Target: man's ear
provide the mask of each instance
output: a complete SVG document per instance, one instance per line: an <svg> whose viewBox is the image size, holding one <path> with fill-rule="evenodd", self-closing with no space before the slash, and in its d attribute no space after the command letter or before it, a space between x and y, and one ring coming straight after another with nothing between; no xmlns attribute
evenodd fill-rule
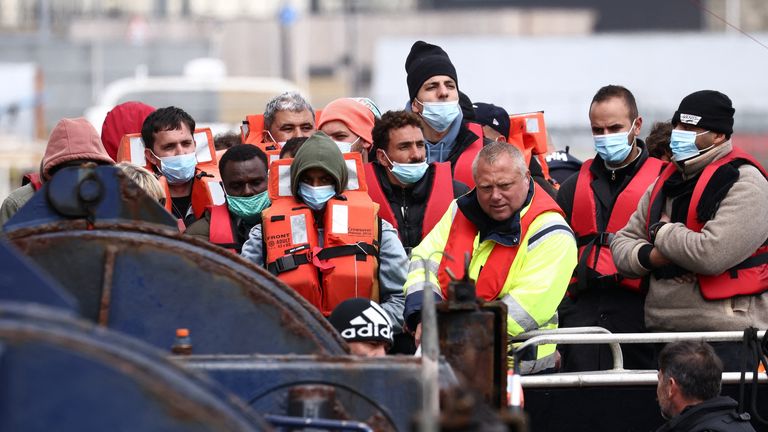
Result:
<svg viewBox="0 0 768 432"><path fill-rule="evenodd" d="M160 167L160 162L159 160L149 148L145 148L145 158L149 163L153 165L159 169Z"/></svg>
<svg viewBox="0 0 768 432"><path fill-rule="evenodd" d="M411 111L414 113L418 114L421 112L421 108L419 106L420 104L415 100L417 99L413 99L411 102Z"/></svg>
<svg viewBox="0 0 768 432"><path fill-rule="evenodd" d="M724 143L729 140L726 138L726 134L717 132L711 132L715 134L714 141L713 139L713 144L717 146Z"/></svg>
<svg viewBox="0 0 768 432"><path fill-rule="evenodd" d="M375 152L376 158L376 159L380 165L387 168L391 168L390 164L391 165L385 155L383 150L379 148L377 148Z"/></svg>

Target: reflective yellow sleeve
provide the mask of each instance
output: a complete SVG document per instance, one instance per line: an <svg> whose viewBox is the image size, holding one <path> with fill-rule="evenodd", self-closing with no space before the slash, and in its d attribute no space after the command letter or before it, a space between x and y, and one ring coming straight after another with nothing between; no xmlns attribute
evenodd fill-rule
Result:
<svg viewBox="0 0 768 432"><path fill-rule="evenodd" d="M557 308L563 298L573 271L577 263L577 249L575 239L572 232L565 221L559 214L550 212L540 215L531 225L516 257L499 298L508 306L508 333L513 336L528 331L541 328L557 328Z"/></svg>
<svg viewBox="0 0 768 432"><path fill-rule="evenodd" d="M457 210L457 205L455 199L451 204L449 208L440 220L421 242L421 243L412 250L407 280L403 288L406 296L421 291L427 288L442 296L437 277L440 263L442 259L442 252L445 248L454 216ZM428 272L428 276L425 276L425 267Z"/></svg>

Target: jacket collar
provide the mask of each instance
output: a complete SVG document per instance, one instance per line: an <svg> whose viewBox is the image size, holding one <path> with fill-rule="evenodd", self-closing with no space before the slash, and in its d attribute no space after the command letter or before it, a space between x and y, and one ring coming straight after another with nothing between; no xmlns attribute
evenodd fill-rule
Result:
<svg viewBox="0 0 768 432"><path fill-rule="evenodd" d="M496 221L489 217L482 209L477 200L477 190L473 189L468 193L458 199L457 202L458 207L465 217L477 227L480 235L479 242L490 240L508 247L517 246L521 240L521 213L528 207L532 200L534 192L534 183L532 179L529 182L529 190L525 201L522 208L505 221Z"/></svg>
<svg viewBox="0 0 768 432"><path fill-rule="evenodd" d="M409 187L405 188L391 183L386 173L387 168L379 164L378 161L374 161L373 165L383 192L388 199L397 202L402 203L404 195L408 197L410 202L426 201L428 199L431 181L430 180L434 173L435 169L434 163L429 164L427 171L421 179Z"/></svg>
<svg viewBox="0 0 768 432"><path fill-rule="evenodd" d="M683 162L682 166L677 164L676 165L678 169L682 172L684 179L695 177L708 165L713 162L720 159L725 156L733 150L733 146L730 140L704 153Z"/></svg>

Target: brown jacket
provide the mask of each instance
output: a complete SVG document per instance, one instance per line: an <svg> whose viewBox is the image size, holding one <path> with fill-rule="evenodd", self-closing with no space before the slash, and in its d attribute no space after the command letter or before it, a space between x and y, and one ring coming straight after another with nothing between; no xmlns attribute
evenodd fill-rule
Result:
<svg viewBox="0 0 768 432"><path fill-rule="evenodd" d="M750 326L768 328L768 291L761 294L714 301L704 300L696 283L679 283L672 279L656 279L638 260L639 249L648 243L646 225L651 186L643 196L629 222L616 236L611 245L615 263L620 272L629 277L649 276L649 289L645 306L645 323L650 331L708 331L741 330ZM719 274L749 257L768 237L768 182L755 167L746 164L739 167L739 178L726 195L712 219L706 223L701 232L690 231L683 223L668 223L657 231L655 245L662 254L676 264L694 273L714 275ZM687 162L684 169L684 178L695 176L710 163L723 157L732 150L731 142L726 143ZM671 214L671 200L666 199L664 213Z"/></svg>

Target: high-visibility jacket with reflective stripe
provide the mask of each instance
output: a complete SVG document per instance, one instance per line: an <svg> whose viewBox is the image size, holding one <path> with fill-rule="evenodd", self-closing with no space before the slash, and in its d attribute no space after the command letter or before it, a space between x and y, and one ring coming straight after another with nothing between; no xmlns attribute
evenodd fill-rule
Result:
<svg viewBox="0 0 768 432"><path fill-rule="evenodd" d="M577 248L573 234L561 214L550 211L539 214L531 223L519 244L519 249L497 298L508 306L507 332L511 337L532 330L557 328L557 308L563 297L577 260ZM413 249L408 278L404 287L406 298L405 319L420 309L425 287L433 292L436 298L443 299L442 290L438 283L438 271L442 257L438 252L444 251L449 240L449 235L458 206L454 199L449 209L434 228L417 247ZM504 247L491 240L479 242L479 233L475 238L469 269L469 277L475 280L495 247ZM531 372L554 366L554 345L544 345L539 347L536 358L538 363ZM536 187L533 200L547 193ZM530 203L520 212L523 217L531 207ZM424 267L428 269L428 281L425 277Z"/></svg>

